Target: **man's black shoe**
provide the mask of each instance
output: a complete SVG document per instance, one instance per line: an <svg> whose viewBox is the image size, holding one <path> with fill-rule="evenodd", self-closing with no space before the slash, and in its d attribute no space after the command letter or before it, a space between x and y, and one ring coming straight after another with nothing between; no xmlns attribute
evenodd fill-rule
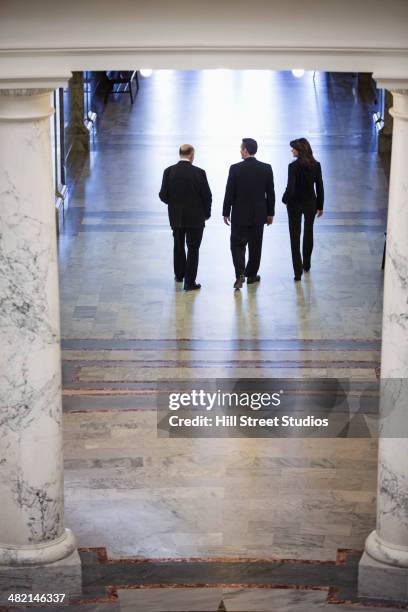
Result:
<svg viewBox="0 0 408 612"><path fill-rule="evenodd" d="M196 283L190 284L186 284L185 282L184 286L184 290L187 291L192 291L197 290L201 288L201 284Z"/></svg>
<svg viewBox="0 0 408 612"><path fill-rule="evenodd" d="M234 284L234 289L237 290L241 289L245 281L245 277L242 273L236 280Z"/></svg>
<svg viewBox="0 0 408 612"><path fill-rule="evenodd" d="M182 277L175 276L174 278L176 282L180 283L183 282L184 278L185 277L180 276Z"/></svg>
<svg viewBox="0 0 408 612"><path fill-rule="evenodd" d="M257 275L252 277L247 277L247 284L251 284L259 282L261 277L259 276L261 275Z"/></svg>
<svg viewBox="0 0 408 612"><path fill-rule="evenodd" d="M301 276L295 276L294 279L295 282L301 281Z"/></svg>
<svg viewBox="0 0 408 612"><path fill-rule="evenodd" d="M304 273L305 272L309 272L311 267L310 265L308 266L303 266Z"/></svg>

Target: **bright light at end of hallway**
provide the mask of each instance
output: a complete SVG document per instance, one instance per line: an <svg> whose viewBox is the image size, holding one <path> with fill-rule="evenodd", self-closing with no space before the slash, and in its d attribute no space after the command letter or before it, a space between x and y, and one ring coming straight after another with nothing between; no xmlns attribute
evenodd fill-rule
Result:
<svg viewBox="0 0 408 612"><path fill-rule="evenodd" d="M293 76L297 77L295 78L300 78L304 76L305 72L305 70L303 69L299 69L293 69L292 72Z"/></svg>
<svg viewBox="0 0 408 612"><path fill-rule="evenodd" d="M139 70L142 77L148 78L148 77L152 76L153 72L153 70L149 68L143 68Z"/></svg>

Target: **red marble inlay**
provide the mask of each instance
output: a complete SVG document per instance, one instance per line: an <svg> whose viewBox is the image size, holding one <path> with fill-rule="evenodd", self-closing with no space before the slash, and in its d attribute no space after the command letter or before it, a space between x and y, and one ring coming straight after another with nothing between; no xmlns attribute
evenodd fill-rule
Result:
<svg viewBox="0 0 408 612"><path fill-rule="evenodd" d="M332 566L344 563L347 556L344 556L344 561L339 562L338 557L334 560L323 560L325 561L315 560L272 558L222 557L198 557L156 558L135 557L115 559L108 559L106 548L90 547L88 548L79 548L79 552L93 552L97 555L99 563L110 564L155 563L238 563L242 563L251 564L255 563L284 564L297 564L322 565ZM342 553L350 553L361 554L362 551L339 549Z"/></svg>

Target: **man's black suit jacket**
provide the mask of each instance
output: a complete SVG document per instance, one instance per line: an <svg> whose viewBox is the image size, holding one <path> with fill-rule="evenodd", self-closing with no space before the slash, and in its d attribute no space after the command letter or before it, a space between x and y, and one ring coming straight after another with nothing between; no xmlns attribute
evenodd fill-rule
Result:
<svg viewBox="0 0 408 612"><path fill-rule="evenodd" d="M231 166L227 182L223 210L223 217L231 217L231 221L234 225L245 226L261 225L265 223L267 216L274 216L275 204L274 179L271 165L259 161L252 156Z"/></svg>
<svg viewBox="0 0 408 612"><path fill-rule="evenodd" d="M185 228L201 227L205 225L205 220L210 218L211 214L211 208L212 196L205 172L204 170L195 166L191 163L187 161L181 161L176 164L165 169L163 176L162 184L159 196L162 201L168 205L168 211L170 224L172 228L187 227Z"/></svg>

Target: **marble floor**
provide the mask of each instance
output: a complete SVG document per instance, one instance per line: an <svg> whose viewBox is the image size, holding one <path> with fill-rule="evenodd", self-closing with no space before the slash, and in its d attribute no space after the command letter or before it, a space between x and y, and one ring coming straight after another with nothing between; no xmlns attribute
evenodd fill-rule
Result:
<svg viewBox="0 0 408 612"><path fill-rule="evenodd" d="M381 263L387 200L387 182L378 156L369 106L358 98L353 75L308 73L300 80L287 73L215 71L189 72L159 71L143 81L133 107L125 96L113 97L99 117L91 152L73 178L71 199L59 240L63 351L66 524L75 531L80 548L105 548L109 559L172 560L292 560L334 562L339 549L363 550L364 540L375 524L376 441L368 438L332 439L165 439L157 437L155 405L151 398L158 381L224 378L336 378L376 384L380 357L382 290ZM278 208L274 224L265 231L260 284L234 294L228 230L221 221L222 201L229 164L239 160L239 143L244 135L259 139L259 159L273 164ZM177 160L178 145L188 141L196 146L196 164L206 169L213 195L213 215L205 230L198 277L203 286L201 291L186 295L173 281L171 236L166 211L157 196L163 169ZM221 588L191 589L119 589L121 610L303 610L325 610L329 604L326 590L239 587L226 580ZM300 284L293 283L285 207L280 202L290 158L289 140L305 135L322 165L326 191L326 214L317 221L313 268ZM204 574L199 585L208 583Z"/></svg>
<svg viewBox="0 0 408 612"><path fill-rule="evenodd" d="M375 600L359 600L356 591L359 551L339 550L334 561L300 561L285 559L266 560L258 559L212 559L137 560L133 558L109 559L105 548L88 548L80 550L82 564L83 586L82 594L57 607L82 612L129 612L133 611L154 612L270 612L278 610L282 612L305 612L337 610L343 611L350 610L372 612L379 609L408 609L408 604ZM47 612L47 607L39 606L40 612Z"/></svg>
<svg viewBox="0 0 408 612"><path fill-rule="evenodd" d="M145 612L163 612L163 601L166 601L165 612L189 611L206 612L293 612L298 610L304 612L328 612L334 608L337 612L343 612L350 611L350 605L333 605L327 602L327 594L325 590L265 589L252 589L233 588L229 589L188 590L182 589L163 589L164 592L160 595L152 590L144 592L121 591L119 596L121 612L132 612L139 609ZM352 609L368 612L376 612L380 608L371 606L362 607L358 606Z"/></svg>

